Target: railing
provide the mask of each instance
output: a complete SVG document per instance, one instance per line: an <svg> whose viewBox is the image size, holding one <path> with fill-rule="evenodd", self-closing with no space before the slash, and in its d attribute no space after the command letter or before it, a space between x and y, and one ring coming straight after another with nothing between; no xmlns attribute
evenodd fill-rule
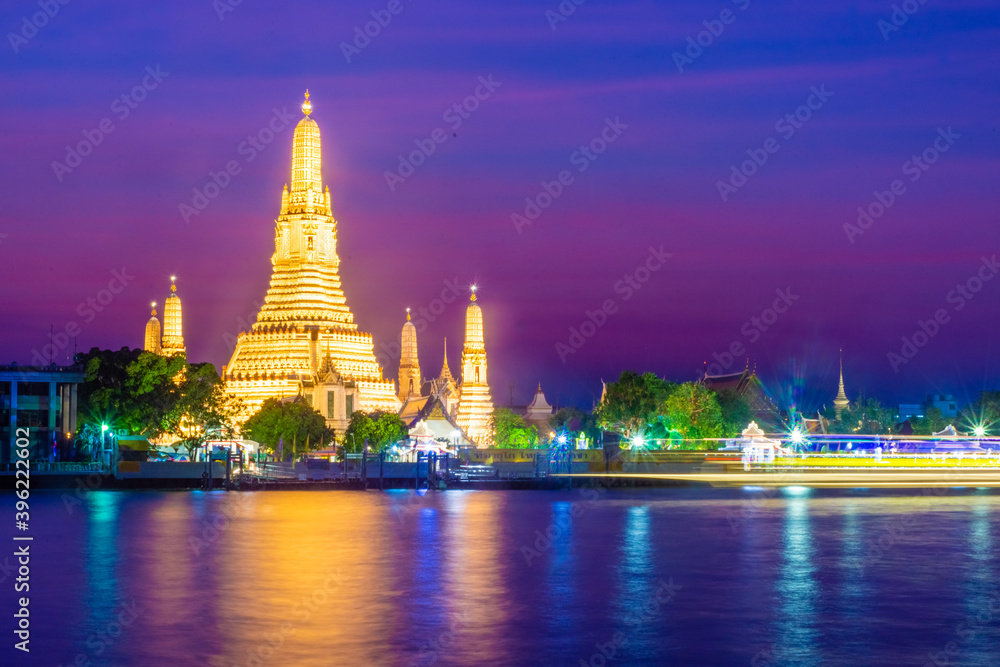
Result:
<svg viewBox="0 0 1000 667"><path fill-rule="evenodd" d="M35 472L68 473L97 473L110 474L109 468L104 464L97 462L88 463L66 462L32 461L30 464L30 471ZM14 472L17 468L15 462L2 465L5 472Z"/></svg>

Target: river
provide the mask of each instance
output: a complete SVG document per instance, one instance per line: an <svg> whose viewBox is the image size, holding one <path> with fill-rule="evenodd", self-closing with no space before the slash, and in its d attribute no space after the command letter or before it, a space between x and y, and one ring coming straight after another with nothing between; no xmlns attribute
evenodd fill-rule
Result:
<svg viewBox="0 0 1000 667"><path fill-rule="evenodd" d="M30 662L14 649L9 626L0 653L39 665L407 665L746 665L1000 665L1000 495L972 488L933 495L856 490L818 491L795 487L781 490L730 489L390 492L33 492L31 497ZM0 574L5 627L15 603L10 565ZM13 495L3 496L13 514Z"/></svg>

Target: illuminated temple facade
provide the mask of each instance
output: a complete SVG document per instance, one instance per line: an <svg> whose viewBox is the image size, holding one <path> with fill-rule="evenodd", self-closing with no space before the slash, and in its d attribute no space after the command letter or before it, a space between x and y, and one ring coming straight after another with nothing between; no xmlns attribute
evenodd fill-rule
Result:
<svg viewBox="0 0 1000 667"><path fill-rule="evenodd" d="M232 356L223 373L227 391L242 399L251 413L268 398L301 395L326 418L328 424L343 434L352 411L399 411L400 404L393 381L385 379L374 355L372 335L359 331L341 288L337 247L337 222L333 215L329 189L322 186L320 128L310 116L312 109L308 93L302 107L304 115L294 130L291 181L282 193L280 214L275 221L275 250L271 260L273 271L265 302L249 332L240 333Z"/></svg>
<svg viewBox="0 0 1000 667"><path fill-rule="evenodd" d="M462 376L457 415L457 424L478 447L489 447L492 443L492 434L490 424L493 406L487 379L487 360L483 327L483 313L476 300L476 290L473 286L471 301L466 312L466 329L465 344L462 356Z"/></svg>
<svg viewBox="0 0 1000 667"><path fill-rule="evenodd" d="M171 290L165 302L162 328L156 312L156 303L152 302L152 311L151 316L146 325L144 340L144 350L166 356L180 355L186 357L186 351L183 335L182 306L175 283L176 277L171 275Z"/></svg>
<svg viewBox="0 0 1000 667"><path fill-rule="evenodd" d="M404 402L399 414L408 428L427 430L438 440L446 440L456 445L474 445L478 447L489 447L492 442L491 420L493 405L487 380L487 363L482 310L477 302L476 289L473 285L471 300L466 312L465 343L462 356L462 375L460 383L456 383L449 369L447 357L447 339L444 344L444 358L440 375L422 384L417 353L417 333L408 315L401 333L401 358L399 370L399 397Z"/></svg>

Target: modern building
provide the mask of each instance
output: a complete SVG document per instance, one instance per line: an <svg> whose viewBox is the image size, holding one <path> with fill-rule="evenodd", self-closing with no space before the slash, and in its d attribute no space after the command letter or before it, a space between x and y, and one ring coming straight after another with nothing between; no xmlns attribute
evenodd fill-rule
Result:
<svg viewBox="0 0 1000 667"><path fill-rule="evenodd" d="M311 115L313 109L307 90L302 109L304 115L294 130L292 153L291 184L282 191L280 212L275 221L275 251L271 258L273 272L265 300L250 331L239 334L232 357L222 371L227 391L242 399L251 413L266 400L301 394L341 434L345 431L353 410L398 412L401 404L393 381L383 378L383 370L375 358L372 336L359 330L340 284L337 245L338 221L334 218L329 188L323 187L320 129Z"/></svg>
<svg viewBox="0 0 1000 667"><path fill-rule="evenodd" d="M944 418L952 418L957 417L958 413L957 402L953 395L939 394L934 394L928 397L927 405L940 409Z"/></svg>
<svg viewBox="0 0 1000 667"><path fill-rule="evenodd" d="M45 367L20 366L14 364L0 367L0 463L12 463L16 443L22 438L27 438L32 460L58 460L70 455L73 436L77 426L77 406L78 386L84 381L85 373L80 366L64 367L52 365Z"/></svg>

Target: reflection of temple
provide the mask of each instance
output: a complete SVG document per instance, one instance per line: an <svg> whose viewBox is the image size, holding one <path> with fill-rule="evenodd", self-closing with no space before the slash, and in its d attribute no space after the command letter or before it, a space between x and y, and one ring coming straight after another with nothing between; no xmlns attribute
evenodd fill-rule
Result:
<svg viewBox="0 0 1000 667"><path fill-rule="evenodd" d="M176 277L171 275L171 292L168 296L164 305L162 336L160 322L156 316L155 301L153 305L151 316L146 325L143 350L166 356L180 355L186 356L182 327L182 307L175 283Z"/></svg>
<svg viewBox="0 0 1000 667"><path fill-rule="evenodd" d="M705 386L719 394L730 392L746 400L751 412L751 417L754 421L770 431L781 430L782 419L778 407L768 395L758 376L755 369L751 370L748 365L742 372L720 375L705 375L701 381Z"/></svg>
<svg viewBox="0 0 1000 667"><path fill-rule="evenodd" d="M333 215L329 188L322 188L320 129L310 116L312 108L307 91L302 108L305 115L294 130L290 189L287 185L282 193L280 213L275 222L275 251L271 258L273 273L265 301L250 332L240 333L232 357L223 372L227 391L242 399L253 412L266 398L301 395L327 419L327 423L342 433L353 411L398 410L400 405L392 381L382 378L382 369L374 357L372 335L359 331L341 288L337 247L337 222Z"/></svg>
<svg viewBox="0 0 1000 667"><path fill-rule="evenodd" d="M420 427L422 431L428 428L434 432L435 438L459 444L470 442L480 447L487 447L492 440L490 424L493 406L487 379L487 359L484 339L482 310L476 301L475 286L466 313L466 335L462 358L462 384L456 384L448 366L446 340L442 369L438 377L420 384L421 375L418 362L416 330L408 315L401 334L401 357L399 371L399 397L404 401L399 415L410 429Z"/></svg>

